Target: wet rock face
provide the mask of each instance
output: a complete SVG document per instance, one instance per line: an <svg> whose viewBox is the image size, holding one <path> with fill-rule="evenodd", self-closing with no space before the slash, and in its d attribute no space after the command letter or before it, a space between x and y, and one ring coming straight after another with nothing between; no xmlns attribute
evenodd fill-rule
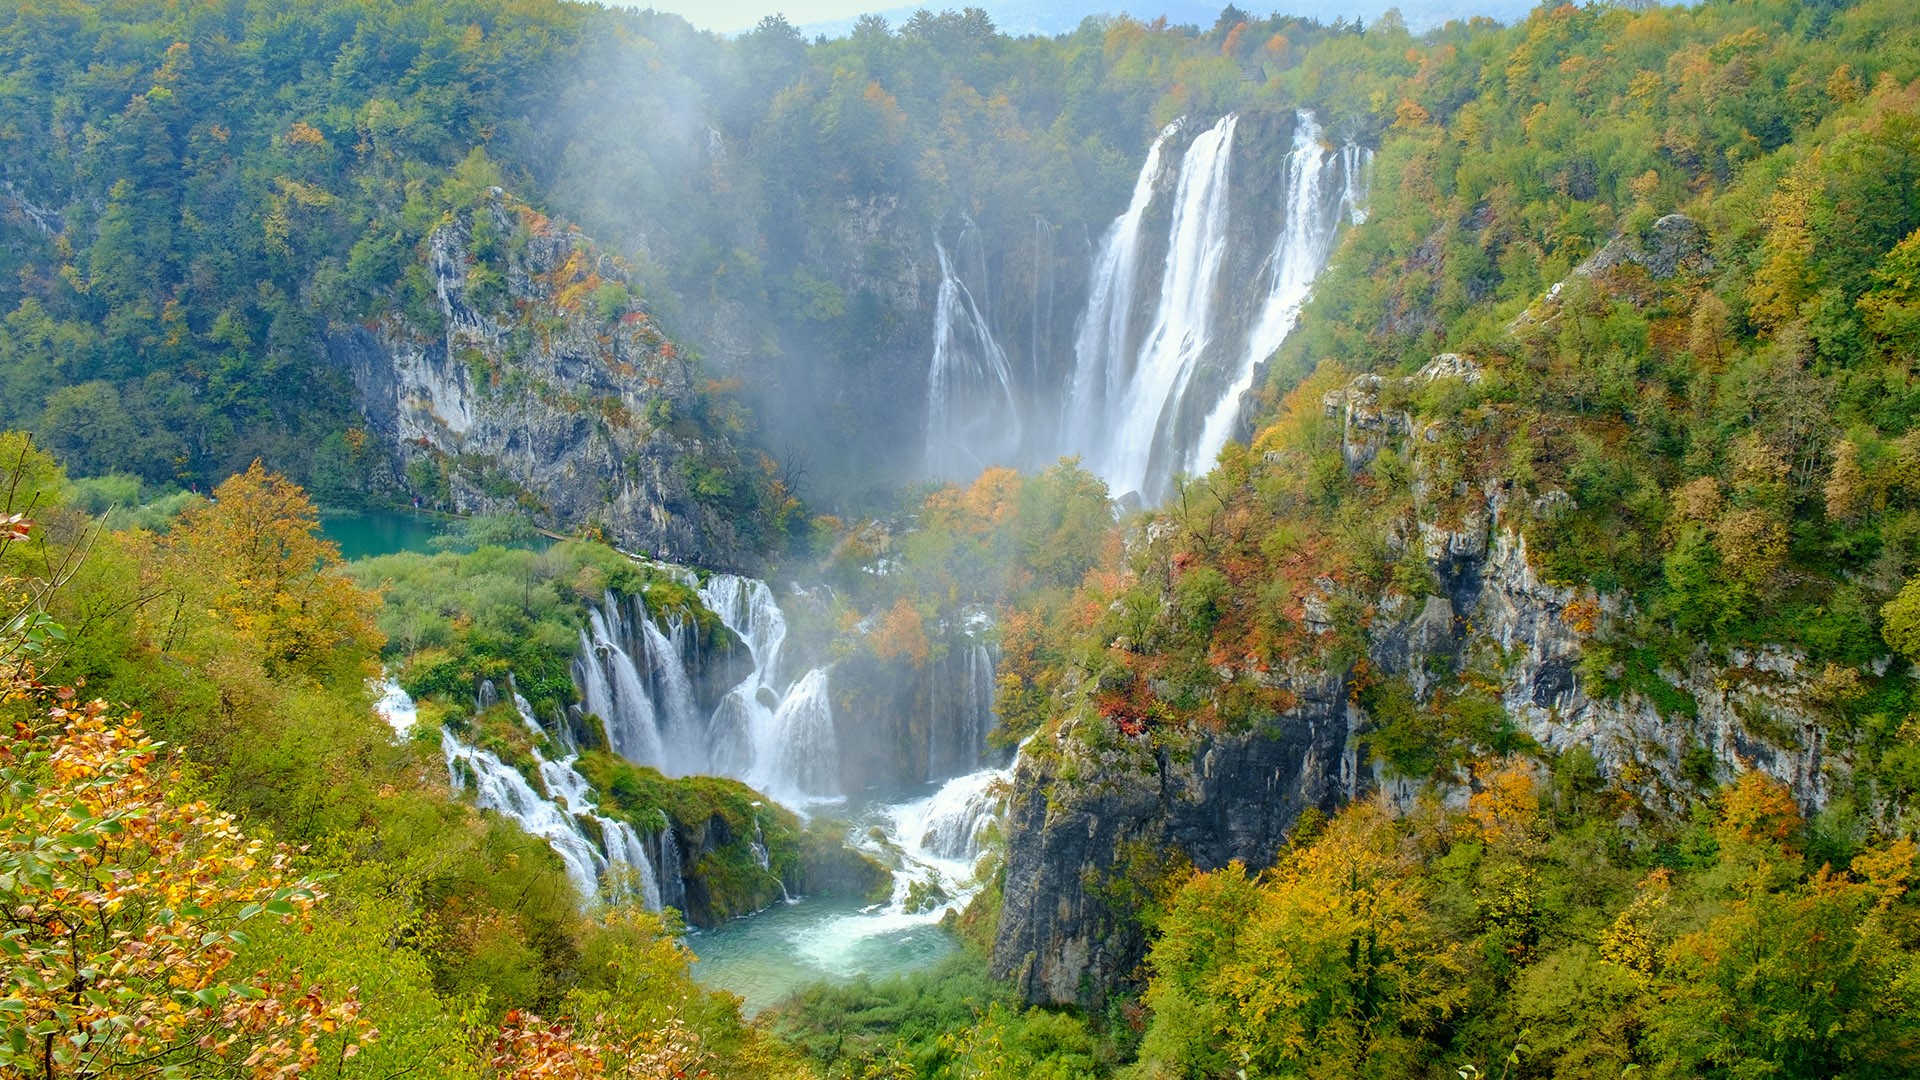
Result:
<svg viewBox="0 0 1920 1080"><path fill-rule="evenodd" d="M634 294L625 270L576 231L561 229L497 189L480 206L439 227L429 237L427 258L441 326L423 328L396 312L369 324L333 326L323 342L328 358L351 374L368 427L391 447L405 489L432 505L463 513L521 512L560 532L595 526L622 547L706 565L743 566L754 557L750 545L726 514L696 497L690 476L733 459L733 448L696 421L701 409L693 366L665 338Z"/></svg>
<svg viewBox="0 0 1920 1080"><path fill-rule="evenodd" d="M1301 704L1267 731L1196 736L1180 750L1150 748L1142 739L1091 749L1067 734L1057 753L1023 756L1008 817L1009 846L1002 915L991 959L995 975L1013 979L1031 1003L1089 1003L1106 989L1135 978L1147 943L1118 883L1139 872L1140 854L1176 850L1200 869L1216 869L1238 858L1254 868L1272 865L1300 811L1310 806L1329 812L1352 793L1353 761L1347 751L1349 728L1344 679L1323 679L1295 687Z"/></svg>

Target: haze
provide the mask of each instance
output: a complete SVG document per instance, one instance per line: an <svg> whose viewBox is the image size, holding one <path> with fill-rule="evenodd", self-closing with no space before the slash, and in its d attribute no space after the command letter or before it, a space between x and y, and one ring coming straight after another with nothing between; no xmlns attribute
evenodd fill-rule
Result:
<svg viewBox="0 0 1920 1080"><path fill-rule="evenodd" d="M700 29L729 35L750 29L763 17L777 12L812 35L841 36L861 14L878 12L896 26L921 6L935 11L966 6L984 7L1004 33L1052 35L1071 31L1088 15L1122 11L1145 19L1166 15L1172 23L1211 25L1225 4L1199 0L1137 0L1107 3L1096 0L1073 0L1063 3L1046 0L989 0L977 3L913 3L884 6L852 0L666 0L660 3L629 3L615 6L643 7L678 14ZM1417 31L1457 18L1485 15L1507 22L1522 15L1532 6L1525 0L1433 0L1411 3L1376 0L1355 4L1331 0L1297 0L1283 5L1243 4L1244 9L1256 15L1276 11L1318 18L1323 21L1357 16L1368 22L1390 9L1400 9L1409 27Z"/></svg>

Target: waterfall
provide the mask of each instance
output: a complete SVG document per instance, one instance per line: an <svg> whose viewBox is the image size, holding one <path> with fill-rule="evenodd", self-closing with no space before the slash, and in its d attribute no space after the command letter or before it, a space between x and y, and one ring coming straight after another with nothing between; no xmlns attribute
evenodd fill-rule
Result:
<svg viewBox="0 0 1920 1080"><path fill-rule="evenodd" d="M1180 121L1161 131L1148 150L1127 207L1104 234L1090 265L1086 308L1076 327L1073 370L1061 416L1059 454L1078 454L1119 495L1133 490L1150 503L1166 497L1175 473L1208 470L1240 421L1242 402L1262 363L1279 347L1296 322L1314 279L1330 259L1340 228L1365 222L1371 151L1350 142L1335 150L1311 113L1297 111L1280 177L1277 235L1267 247L1265 225L1235 220L1229 228L1229 187L1262 189L1264 177L1230 167L1239 120L1229 114L1179 148L1185 129ZM1247 281L1223 280L1227 264L1246 276ZM1164 222L1165 258L1153 261Z"/></svg>
<svg viewBox="0 0 1920 1080"><path fill-rule="evenodd" d="M896 837L905 849L925 859L969 866L981 853L983 839L1004 805L1004 786L1013 773L1010 768L980 771L954 778L928 797L889 808Z"/></svg>
<svg viewBox="0 0 1920 1080"><path fill-rule="evenodd" d="M708 772L709 757L706 744L706 724L697 704L682 649L652 621L642 607L636 620L661 733L665 765L662 770L673 777Z"/></svg>
<svg viewBox="0 0 1920 1080"><path fill-rule="evenodd" d="M751 783L781 801L796 805L838 796L839 755L828 694L827 670L820 668L809 671L788 692L773 715L773 724L767 740L771 754L756 748L756 769Z"/></svg>
<svg viewBox="0 0 1920 1080"><path fill-rule="evenodd" d="M473 778L476 804L483 809L492 810L517 821L525 831L546 841L561 858L568 877L583 898L596 897L600 870L605 864L605 858L588 837L579 822L534 790L520 773L503 762L493 753L464 745L449 732L442 731L442 747L455 790L463 788L465 774Z"/></svg>
<svg viewBox="0 0 1920 1080"><path fill-rule="evenodd" d="M588 711L599 715L606 725L608 742L614 752L633 762L660 767L666 766L666 753L651 697L633 660L620 643L621 620L611 594L601 610L589 610L588 627L581 631L581 651L572 667Z"/></svg>
<svg viewBox="0 0 1920 1080"><path fill-rule="evenodd" d="M746 644L755 666L750 674L726 694L709 722L709 745L716 770L745 781L781 801L798 805L839 795L839 756L828 691L827 668L812 669L784 690L780 684L781 649L787 634L786 621L767 583L734 575L714 574L701 589L702 601Z"/></svg>
<svg viewBox="0 0 1920 1080"><path fill-rule="evenodd" d="M941 278L936 305L933 350L929 379L926 467L933 475L970 475L983 466L1008 461L1021 444L1021 425L1011 366L974 295L955 268L952 258L936 236L935 247ZM969 223L961 241L978 247L977 230ZM977 259L976 280L984 290L984 257Z"/></svg>
<svg viewBox="0 0 1920 1080"><path fill-rule="evenodd" d="M662 827L655 837L659 855L658 861L660 888L663 905L685 911L686 897L685 884L678 841L669 817L661 811Z"/></svg>
<svg viewBox="0 0 1920 1080"><path fill-rule="evenodd" d="M1301 110L1296 116L1292 146L1286 161L1284 218L1280 234L1264 268L1269 287L1242 357L1237 378L1209 415L1193 455L1185 464L1189 471L1198 472L1211 467L1238 420L1243 394L1250 388L1258 365L1279 348L1294 326L1314 280L1330 256L1342 217L1356 224L1364 220L1365 176L1371 153L1349 142L1336 157L1328 153L1321 129L1311 114Z"/></svg>
<svg viewBox="0 0 1920 1080"><path fill-rule="evenodd" d="M1065 436L1064 452L1090 453L1106 437L1108 410L1119 402L1131 370L1133 340L1130 334L1134 287L1140 275L1139 256L1145 217L1161 175L1166 142L1181 128L1178 120L1164 128L1150 146L1145 163L1136 180L1127 210L1110 226L1096 253L1090 280L1088 306L1078 325L1075 343L1075 368L1062 426Z"/></svg>
<svg viewBox="0 0 1920 1080"><path fill-rule="evenodd" d="M661 895L651 861L634 830L627 824L591 811L588 781L574 768L572 756L559 761L548 760L536 747L532 752L538 775L548 794L543 795L519 772L491 752L463 744L448 729L441 730L441 743L453 791L463 790L471 776L477 806L513 819L527 832L546 841L561 859L568 877L584 901L590 903L600 894L602 875L610 869L626 867L632 878L612 880L615 899L635 899L651 910L661 910ZM537 734L543 732L525 699L509 684L512 699L524 723ZM584 822L592 821L601 837L598 846ZM409 711L413 701L400 691Z"/></svg>
<svg viewBox="0 0 1920 1080"><path fill-rule="evenodd" d="M374 707L375 711L394 731L397 736L404 737L410 734L417 720L417 711L413 700L392 676L385 676L382 681L373 685L382 693Z"/></svg>
<svg viewBox="0 0 1920 1080"><path fill-rule="evenodd" d="M1176 188L1170 246L1154 320L1142 343L1137 364L1110 431L1110 441L1099 459L1101 471L1116 492L1134 491L1157 501L1169 476L1151 476L1149 470L1177 436L1187 387L1215 332L1213 314L1217 277L1227 241L1227 189L1231 144L1237 117L1230 114L1194 140L1184 161Z"/></svg>
<svg viewBox="0 0 1920 1080"><path fill-rule="evenodd" d="M987 738L995 723L995 661L991 646L968 636L964 645L956 643L936 664L932 689L927 780L937 781L979 769L987 748Z"/></svg>

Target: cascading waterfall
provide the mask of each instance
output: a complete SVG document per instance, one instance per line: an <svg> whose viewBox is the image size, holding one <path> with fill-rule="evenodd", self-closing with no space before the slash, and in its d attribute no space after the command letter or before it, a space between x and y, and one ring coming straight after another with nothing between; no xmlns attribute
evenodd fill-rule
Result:
<svg viewBox="0 0 1920 1080"><path fill-rule="evenodd" d="M753 671L723 697L707 727L716 771L741 779L781 801L802 805L839 795L839 758L825 667L808 671L790 686L781 687L781 651L787 632L785 617L765 582L727 574L713 574L701 588L702 602L745 643L753 660Z"/></svg>
<svg viewBox="0 0 1920 1080"><path fill-rule="evenodd" d="M637 600L631 613L612 594L592 613L574 669L586 707L606 720L613 751L630 760L653 766L670 775L716 774L737 778L788 804L801 805L839 797L839 759L825 668L808 671L789 685L782 680L781 653L787 630L784 616L766 583L729 574L713 574L700 588L701 601L746 644L754 665L747 677L730 689L710 715L702 715L686 665L690 648L678 627L663 632Z"/></svg>
<svg viewBox="0 0 1920 1080"><path fill-rule="evenodd" d="M1003 807L1005 786L1012 778L1012 768L983 770L954 778L928 797L891 808L890 813L899 842L908 850L923 858L968 867L980 856L985 836Z"/></svg>
<svg viewBox="0 0 1920 1080"><path fill-rule="evenodd" d="M600 872L606 859L574 818L534 790L522 775L490 752L461 744L450 732L442 731L442 745L454 790L464 790L468 777L472 778L476 805L514 819L530 834L545 839L564 863L568 878L583 897L596 896Z"/></svg>
<svg viewBox="0 0 1920 1080"><path fill-rule="evenodd" d="M933 349L929 380L926 465L936 475L970 475L984 465L1002 461L1015 452L1021 443L1021 427L1012 367L974 295L955 268L953 260L936 235L935 246L941 277L936 306ZM971 223L961 239L979 245ZM983 267L975 271L977 281L985 276Z"/></svg>
<svg viewBox="0 0 1920 1080"><path fill-rule="evenodd" d="M643 610L637 611L638 637L642 643L648 678L660 725L665 765L662 770L675 777L709 772L709 757L706 744L706 723L697 703L682 650Z"/></svg>
<svg viewBox="0 0 1920 1080"><path fill-rule="evenodd" d="M1228 174L1237 116L1230 114L1194 140L1183 163L1176 189L1169 251L1154 319L1141 345L1137 362L1103 444L1089 457L1092 464L1116 492L1140 492L1145 499L1158 500L1171 472L1163 463L1168 450L1181 442L1185 392L1212 339L1217 278L1227 241Z"/></svg>
<svg viewBox="0 0 1920 1080"><path fill-rule="evenodd" d="M610 870L625 872L609 880L617 899L622 890L651 910L661 910L662 897L657 875L639 835L629 824L589 811L588 782L574 767L572 756L558 761L547 760L537 748L531 752L546 795L539 793L521 773L492 753L460 742L450 731L442 729L441 741L452 787L458 792L472 778L476 805L514 819L530 834L544 839L561 859L569 879L583 898L590 900L601 893L602 877ZM524 724L537 734L543 732L524 698L512 689L512 698ZM600 838L597 845L586 823L591 820Z"/></svg>
<svg viewBox="0 0 1920 1080"><path fill-rule="evenodd" d="M1183 466L1189 473L1209 469L1231 435L1240 413L1242 396L1251 386L1258 365L1279 348L1294 326L1316 276L1329 259L1342 217L1356 225L1364 220L1365 177L1372 153L1349 142L1337 156L1329 154L1322 131L1311 113L1300 111L1296 116L1292 147L1286 165L1284 218L1280 235L1264 269L1270 285L1241 359L1238 376L1208 416L1198 444Z"/></svg>
<svg viewBox="0 0 1920 1080"><path fill-rule="evenodd" d="M1151 145L1125 212L1110 226L1096 254L1091 275L1088 306L1079 323L1075 344L1076 365L1061 427L1066 436L1061 451L1090 453L1107 438L1107 414L1120 403L1132 371L1133 339L1130 330L1136 283L1140 275L1139 256L1146 213L1162 173L1165 145L1182 127L1177 120L1163 129Z"/></svg>
<svg viewBox="0 0 1920 1080"><path fill-rule="evenodd" d="M762 745L756 748L756 764L748 783L784 802L800 805L838 796L839 756L828 691L828 676L825 668L809 670L785 695L773 715L773 725Z"/></svg>
<svg viewBox="0 0 1920 1080"><path fill-rule="evenodd" d="M581 631L581 651L573 666L576 683L580 688L586 710L597 715L606 723L608 744L615 753L636 763L665 768L666 754L653 704L633 659L621 645L617 631L620 621L611 597L603 610L590 610L587 627Z"/></svg>
<svg viewBox="0 0 1920 1080"><path fill-rule="evenodd" d="M1336 148L1309 112L1299 111L1291 123L1291 143L1278 177L1233 162L1258 153L1267 131L1287 130L1278 118L1225 116L1203 129L1176 120L1153 139L1124 212L1112 222L1091 253L1083 310L1074 327L1070 370L1060 371L1052 358L1052 225L1034 218L1030 295L1023 299L1033 322L1001 340L994 328L1020 324L994 308L994 281L975 226L969 221L952 251L935 235L940 281L930 365L926 468L932 476L965 479L987 465L1041 466L1062 455L1077 455L1119 495L1132 492L1151 504L1167 496L1176 473L1205 471L1237 428L1245 396L1259 368L1291 331L1313 281L1331 256L1341 227L1365 221L1370 151L1350 142ZM1278 191L1277 215L1246 221L1251 198L1269 199ZM1058 424L1026 422L1032 416L1058 417ZM1252 150L1235 150L1250 130Z"/></svg>

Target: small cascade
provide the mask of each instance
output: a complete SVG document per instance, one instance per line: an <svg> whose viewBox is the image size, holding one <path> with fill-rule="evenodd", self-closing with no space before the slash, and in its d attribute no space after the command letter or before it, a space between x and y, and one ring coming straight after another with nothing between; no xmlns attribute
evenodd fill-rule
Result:
<svg viewBox="0 0 1920 1080"><path fill-rule="evenodd" d="M1343 145L1340 157L1343 182L1341 212L1345 215L1350 225L1361 225L1367 221L1373 151L1350 141Z"/></svg>
<svg viewBox="0 0 1920 1080"><path fill-rule="evenodd" d="M754 838L750 846L756 861L762 870L772 874L769 849L766 843L761 820L756 816L754 820ZM784 879L774 874L781 887L783 902L790 904L795 903L796 899L788 889Z"/></svg>
<svg viewBox="0 0 1920 1080"><path fill-rule="evenodd" d="M927 798L893 807L890 811L896 835L902 847L924 859L970 867L982 852L983 840L1005 805L1005 786L1012 778L1011 768L975 772L953 779Z"/></svg>
<svg viewBox="0 0 1920 1080"><path fill-rule="evenodd" d="M624 874L610 881L615 899L635 899L651 910L660 910L661 895L652 864L635 831L627 824L591 811L588 782L573 766L573 758L550 761L536 748L532 752L540 782L547 792L544 796L520 773L493 753L463 744L450 731L442 729L441 742L453 791L463 791L471 778L477 806L511 818L530 834L544 839L561 859L569 879L588 904L601 894L602 876L610 869L624 869ZM544 734L527 703L510 681L509 692L523 723L537 734ZM413 709L412 699L406 697L405 708Z"/></svg>
<svg viewBox="0 0 1920 1080"><path fill-rule="evenodd" d="M633 877L632 882L619 882L615 899L636 899L650 911L663 910L662 890L653 868L653 863L638 833L627 823L596 816L603 829L603 840L610 865L632 867Z"/></svg>
<svg viewBox="0 0 1920 1080"><path fill-rule="evenodd" d="M374 707L375 711L394 731L398 736L405 737L409 735L417 721L418 714L414 702L396 680L387 675L377 686L381 694Z"/></svg>
<svg viewBox="0 0 1920 1080"><path fill-rule="evenodd" d="M463 790L467 776L473 779L476 805L514 819L530 834L545 839L562 860L568 877L582 897L591 898L597 895L600 870L607 864L604 856L574 817L535 791L522 775L491 752L463 745L450 732L442 731L442 745L454 790Z"/></svg>
<svg viewBox="0 0 1920 1080"><path fill-rule="evenodd" d="M1011 460L1021 444L1021 423L1011 365L974 296L936 235L935 246L941 277L936 305L933 349L929 378L926 466L931 474L943 476L970 476L984 466ZM971 222L962 236L963 251L970 239L976 253L980 243ZM981 288L985 288L984 259L974 275Z"/></svg>

